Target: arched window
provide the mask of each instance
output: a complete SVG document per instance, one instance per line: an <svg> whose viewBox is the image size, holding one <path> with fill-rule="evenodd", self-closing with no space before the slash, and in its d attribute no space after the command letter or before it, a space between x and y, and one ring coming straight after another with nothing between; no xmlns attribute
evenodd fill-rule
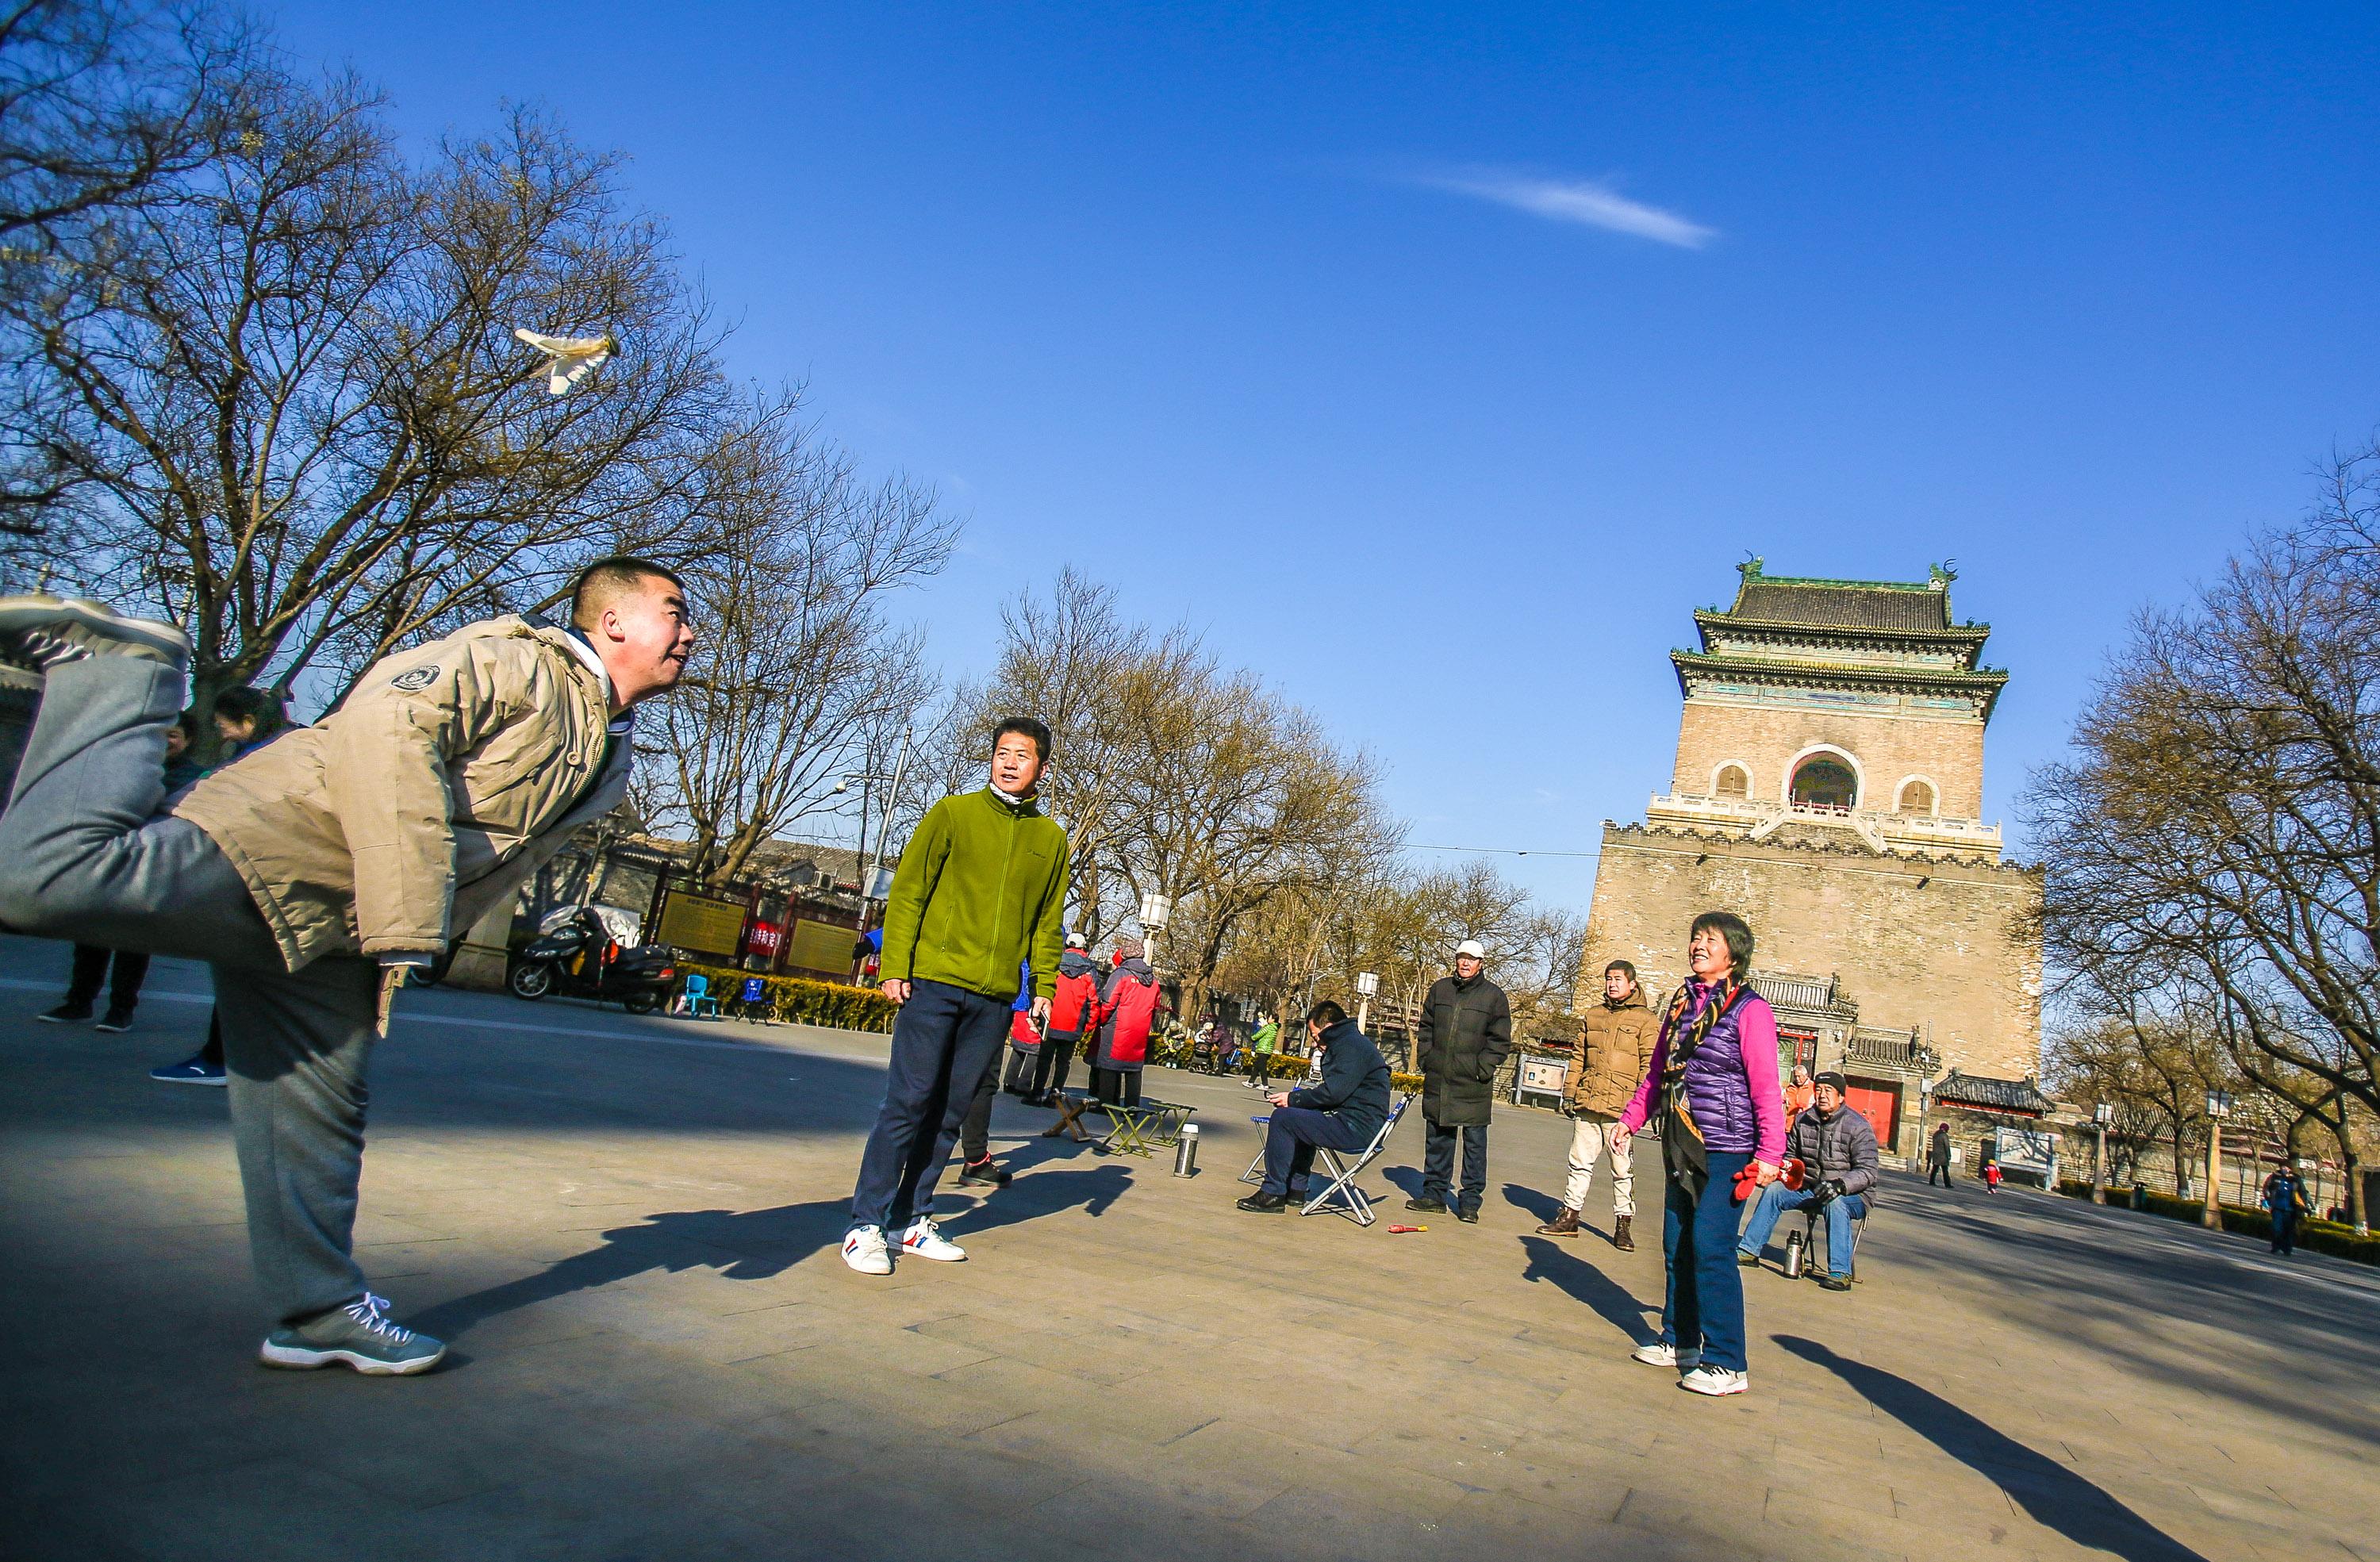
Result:
<svg viewBox="0 0 2380 1562"><path fill-rule="evenodd" d="M1898 811L1904 815L1929 816L1936 811L1936 794L1932 785L1924 780L1911 780L1902 786Z"/></svg>
<svg viewBox="0 0 2380 1562"><path fill-rule="evenodd" d="M1794 771L1790 791L1793 804L1848 810L1856 805L1857 781L1852 769L1839 757L1821 753L1805 759Z"/></svg>
<svg viewBox="0 0 2380 1562"><path fill-rule="evenodd" d="M1719 768L1715 783L1716 795L1724 798L1747 799L1750 790L1750 779L1745 769L1739 765L1730 764Z"/></svg>

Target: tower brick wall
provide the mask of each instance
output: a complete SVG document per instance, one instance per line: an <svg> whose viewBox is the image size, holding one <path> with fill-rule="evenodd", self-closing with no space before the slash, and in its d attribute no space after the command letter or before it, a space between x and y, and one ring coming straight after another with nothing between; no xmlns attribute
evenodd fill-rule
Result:
<svg viewBox="0 0 2380 1562"><path fill-rule="evenodd" d="M1689 699L1684 703L1671 791L1691 796L1711 793L1718 767L1733 760L1751 770L1751 795L1755 801L1781 802L1786 785L1785 769L1803 749L1822 745L1837 747L1855 757L1863 782L1861 807L1889 812L1898 808L1898 788L1907 776L1927 776L1937 789L1937 814L1948 817L1973 819L1982 817L1984 722L1966 712L1951 716L1842 712Z"/></svg>

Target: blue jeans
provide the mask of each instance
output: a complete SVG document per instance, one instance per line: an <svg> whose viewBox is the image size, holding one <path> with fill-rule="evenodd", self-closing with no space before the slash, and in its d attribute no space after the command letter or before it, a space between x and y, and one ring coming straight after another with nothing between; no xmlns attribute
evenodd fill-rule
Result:
<svg viewBox="0 0 2380 1562"><path fill-rule="evenodd" d="M1488 1166L1488 1124L1463 1127L1442 1126L1433 1121L1425 1121L1426 1134L1423 1193L1454 1207L1476 1211L1483 1202ZM1459 1199L1451 1189L1457 1136L1462 1140L1462 1178Z"/></svg>
<svg viewBox="0 0 2380 1562"><path fill-rule="evenodd" d="M852 1207L853 1226L876 1225L895 1232L931 1209L932 1189L953 1147L978 1085L995 1065L1011 1022L1013 997L987 996L939 982L917 980L898 1012L891 1044L886 1095L864 1152Z"/></svg>
<svg viewBox="0 0 2380 1562"><path fill-rule="evenodd" d="M1266 1173L1258 1193L1284 1197L1292 1181L1310 1172L1317 1145L1342 1152L1360 1152L1368 1144L1370 1135L1360 1132L1331 1112L1310 1108L1290 1107L1272 1109L1265 1146Z"/></svg>
<svg viewBox="0 0 2380 1562"><path fill-rule="evenodd" d="M1814 1190L1789 1191L1781 1181L1770 1183L1764 1191L1739 1244L1739 1252L1757 1257L1766 1245L1779 1217L1785 1212L1805 1208L1816 1202ZM1861 1194L1844 1194L1824 1206L1820 1214L1827 1231L1829 1275L1849 1279L1852 1264L1853 1222L1866 1216L1866 1206Z"/></svg>
<svg viewBox="0 0 2380 1562"><path fill-rule="evenodd" d="M1741 1272L1734 1256L1741 1211L1733 1199L1733 1177L1752 1160L1749 1153L1706 1153L1709 1177L1698 1200L1689 1200L1678 1181L1669 1180L1665 1188L1664 1247L1669 1273L1660 1338L1682 1350L1700 1348L1705 1363L1742 1373L1747 1364Z"/></svg>

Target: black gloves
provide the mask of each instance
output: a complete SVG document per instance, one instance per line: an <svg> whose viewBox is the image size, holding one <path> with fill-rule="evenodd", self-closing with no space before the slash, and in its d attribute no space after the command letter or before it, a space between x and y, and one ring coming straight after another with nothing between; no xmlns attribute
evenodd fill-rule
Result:
<svg viewBox="0 0 2380 1562"><path fill-rule="evenodd" d="M1829 1179L1820 1182L1814 1191L1815 1201L1823 1205L1848 1193L1844 1181L1839 1179Z"/></svg>

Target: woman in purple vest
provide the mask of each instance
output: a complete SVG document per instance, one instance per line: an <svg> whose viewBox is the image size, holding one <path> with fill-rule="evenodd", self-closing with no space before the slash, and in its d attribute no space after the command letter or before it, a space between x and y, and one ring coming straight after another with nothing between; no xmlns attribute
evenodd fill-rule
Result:
<svg viewBox="0 0 2380 1562"><path fill-rule="evenodd" d="M1696 917L1690 929L1689 962L1692 972L1669 1006L1645 1078L1611 1132L1614 1151L1650 1120L1660 1131L1667 1181L1663 1236L1668 1275L1661 1338L1633 1352L1635 1361L1681 1370L1680 1386L1709 1396L1737 1394L1748 1386L1742 1279L1734 1252L1743 1199L1779 1175L1786 1137L1774 1014L1747 981L1755 939L1744 920L1729 912L1707 912Z"/></svg>

